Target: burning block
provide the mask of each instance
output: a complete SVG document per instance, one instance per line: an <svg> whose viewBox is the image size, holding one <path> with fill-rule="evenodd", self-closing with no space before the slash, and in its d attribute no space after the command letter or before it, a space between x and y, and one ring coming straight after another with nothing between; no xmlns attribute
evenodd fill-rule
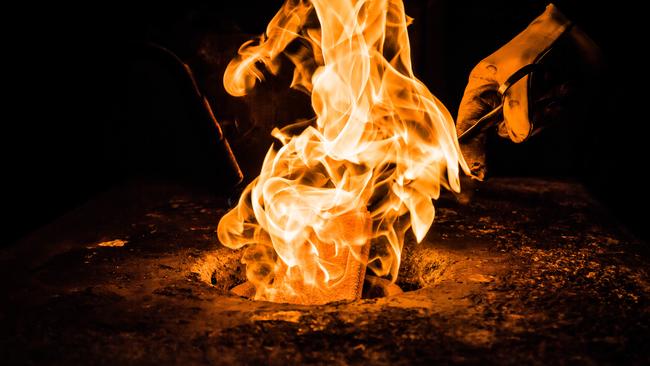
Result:
<svg viewBox="0 0 650 366"><path fill-rule="evenodd" d="M371 221L368 211L361 213L349 213L338 217L328 222L319 235L313 234L311 242L315 242L324 271L320 271L319 282L325 283L325 286L307 284L301 276L291 276L295 272L290 269L274 279L273 284L267 288L256 289L250 281L236 287L231 290L235 295L276 302L315 305L338 301L360 299L362 291L370 247ZM331 277L328 282L325 276Z"/></svg>

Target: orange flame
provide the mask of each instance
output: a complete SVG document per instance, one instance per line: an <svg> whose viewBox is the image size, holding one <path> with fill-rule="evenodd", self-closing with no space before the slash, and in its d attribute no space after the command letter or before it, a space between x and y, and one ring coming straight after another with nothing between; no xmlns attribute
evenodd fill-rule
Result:
<svg viewBox="0 0 650 366"><path fill-rule="evenodd" d="M264 77L258 64L275 74L279 69L279 55L283 54L295 64L292 86L311 95L316 121L302 121L271 133L283 143L277 150L271 147L266 156L259 176L247 186L236 207L222 218L218 227L219 241L231 248L247 247L242 261L247 264L247 278L256 286L255 299L283 302L316 303L339 298L349 272L367 266L378 275L396 280L406 231L412 228L418 243L424 238L434 219L433 199L439 198L441 186L459 192L459 169L469 170L460 152L452 118L447 110L412 73L407 26L410 22L401 0L287 0L258 40L245 43L227 67L224 77L225 88L231 95L242 96ZM375 255L368 259L368 247L371 242Z"/></svg>

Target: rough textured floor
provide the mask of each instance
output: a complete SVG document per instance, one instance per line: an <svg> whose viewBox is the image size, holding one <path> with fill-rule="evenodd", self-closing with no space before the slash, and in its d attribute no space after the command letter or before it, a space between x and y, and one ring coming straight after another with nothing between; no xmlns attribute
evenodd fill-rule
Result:
<svg viewBox="0 0 650 366"><path fill-rule="evenodd" d="M348 364L352 363L395 364L465 363L498 364L649 364L650 358L647 344L650 333L648 264L650 257L647 245L628 236L578 184L534 179L493 179L470 197L444 197L437 202L437 220L423 244L408 243L400 284L408 292L392 297L313 307L257 302L229 295L227 289L242 281L236 253L218 245L214 228L224 211L225 201L201 190L164 183L131 183L107 193L0 254L1 291L0 296L0 358L3 364L153 364Z"/></svg>

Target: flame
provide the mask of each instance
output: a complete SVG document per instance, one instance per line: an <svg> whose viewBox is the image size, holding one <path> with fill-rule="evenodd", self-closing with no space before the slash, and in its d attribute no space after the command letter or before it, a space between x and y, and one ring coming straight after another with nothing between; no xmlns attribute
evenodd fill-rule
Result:
<svg viewBox="0 0 650 366"><path fill-rule="evenodd" d="M245 43L225 70L224 83L226 90L234 96L244 95L263 78L262 66L270 73L278 73L282 54L295 65L292 87L310 94L316 120L300 121L271 133L282 143L277 149L272 146L267 153L259 176L246 187L236 207L219 221L218 236L221 243L232 248L246 247L242 261L246 264L247 277L256 287L255 299L311 304L351 297L351 282L358 282L366 266L379 275L396 280L406 231L411 227L418 242L422 241L434 220L433 200L439 197L441 186L459 192L459 170L469 171L460 151L452 118L447 110L413 74L407 28L410 23L401 0L287 0L259 39ZM372 242L373 256L367 256Z"/></svg>

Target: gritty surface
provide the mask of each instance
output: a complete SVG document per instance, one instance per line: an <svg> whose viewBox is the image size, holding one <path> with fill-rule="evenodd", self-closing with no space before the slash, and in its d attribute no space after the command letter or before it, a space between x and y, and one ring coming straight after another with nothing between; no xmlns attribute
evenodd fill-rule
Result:
<svg viewBox="0 0 650 366"><path fill-rule="evenodd" d="M428 364L432 363L495 364L648 364L649 313L648 246L628 235L577 184L535 179L494 179L468 197L445 196L436 203L438 217L423 244L408 240L399 285L408 292L390 297L312 307L251 301L228 294L228 288L242 281L237 254L219 245L214 231L226 205L224 200L196 189L161 183L131 183L107 193L0 254L1 290L0 299L0 358L3 364L157 364Z"/></svg>

